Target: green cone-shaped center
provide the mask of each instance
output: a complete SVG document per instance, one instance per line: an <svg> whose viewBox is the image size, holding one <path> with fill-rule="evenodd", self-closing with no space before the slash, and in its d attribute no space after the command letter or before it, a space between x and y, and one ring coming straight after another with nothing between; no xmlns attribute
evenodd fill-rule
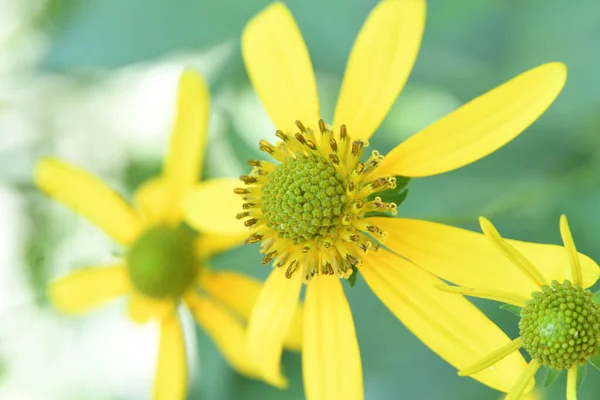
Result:
<svg viewBox="0 0 600 400"><path fill-rule="evenodd" d="M600 307L594 302L592 292L573 285L567 280L562 285L554 280L550 286L544 286L541 292L535 292L522 310L519 324L520 332L524 347L531 356L545 366L556 369L567 369L585 362L595 354L600 338Z"/></svg>
<svg viewBox="0 0 600 400"><path fill-rule="evenodd" d="M131 280L138 291L150 297L156 298L179 297L192 283L197 275L198 265L194 252L194 237L192 232L182 227L174 227L160 226L149 229L143 233L127 254L127 261Z"/></svg>
<svg viewBox="0 0 600 400"><path fill-rule="evenodd" d="M262 189L262 211L269 227L278 232L280 237L290 239L296 244L301 244L310 240L317 240L322 237L335 232L340 223L343 207L346 201L346 190L343 177L336 171L333 165L314 155L308 157L299 154L298 158L290 157L280 164L268 175L268 179Z"/></svg>

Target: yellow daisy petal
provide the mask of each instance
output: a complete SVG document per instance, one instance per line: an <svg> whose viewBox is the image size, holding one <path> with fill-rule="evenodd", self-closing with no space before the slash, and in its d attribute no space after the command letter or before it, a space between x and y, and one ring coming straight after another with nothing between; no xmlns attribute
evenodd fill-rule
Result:
<svg viewBox="0 0 600 400"><path fill-rule="evenodd" d="M123 198L95 177L86 172L57 159L49 158L44 158L36 164L35 175L35 182L38 187L49 196L62 203L77 213L81 215L102 229L116 241L123 244L131 244L139 234L141 227L141 221L138 215Z"/></svg>
<svg viewBox="0 0 600 400"><path fill-rule="evenodd" d="M156 375L155 380L153 400L185 400L187 392L187 370L185 346L184 338L181 325L175 313L161 321L160 334L160 341Z"/></svg>
<svg viewBox="0 0 600 400"><path fill-rule="evenodd" d="M441 357L458 369L463 369L510 342L509 338L490 320L474 306L461 296L440 291L435 287L443 282L409 262L387 251L380 251L365 259L365 265L359 270L373 291L390 310L399 319L424 343ZM495 364L493 369L488 369L471 376L475 379L495 389L508 392L527 365L520 353L516 352Z"/></svg>
<svg viewBox="0 0 600 400"><path fill-rule="evenodd" d="M434 175L453 170L473 162L493 152L513 139L535 121L550 105L559 94L566 80L566 68L564 64L555 62L542 65L528 71L464 105L457 110L426 128L398 146L388 154L377 171L378 175L386 173L411 177L418 177Z"/></svg>
<svg viewBox="0 0 600 400"><path fill-rule="evenodd" d="M60 311L67 314L80 314L86 312L130 291L131 287L126 266L121 262L109 266L89 267L77 270L64 277L54 281L49 286L49 295L50 299L56 308Z"/></svg>
<svg viewBox="0 0 600 400"><path fill-rule="evenodd" d="M501 253L484 235L471 231L432 222L398 218L369 218L370 223L389 233L385 246L442 279L467 287L498 290L516 294L529 298L531 292L540 290L525 274ZM560 282L570 278L569 262L566 251L560 246L531 243L512 240L505 240L524 255L540 272L548 282L555 280ZM579 253L584 287L588 287L594 284L600 275L600 268L591 258Z"/></svg>
<svg viewBox="0 0 600 400"><path fill-rule="evenodd" d="M140 293L133 292L128 300L127 310L130 317L135 323L143 324L154 318L161 320L173 314L176 309L175 301L171 299L166 300L162 299L152 299Z"/></svg>
<svg viewBox="0 0 600 400"><path fill-rule="evenodd" d="M183 72L179 82L177 112L175 126L170 139L170 148L164 164L163 174L169 186L172 202L170 211L179 216L181 198L199 179L203 162L209 114L210 99L208 89L205 82L199 74L189 68Z"/></svg>
<svg viewBox="0 0 600 400"><path fill-rule="evenodd" d="M191 294L186 297L186 303L199 324L207 333L212 339L228 363L241 373L253 378L260 376L248 356L246 346L244 325L224 308L205 298L201 298L194 294Z"/></svg>
<svg viewBox="0 0 600 400"><path fill-rule="evenodd" d="M309 54L299 30L292 15L284 4L277 2L269 6L250 21L244 30L242 37L242 54L251 81L268 114L278 129L285 131L296 128L295 121L300 120L308 124L315 124L319 118L319 104L315 78Z"/></svg>
<svg viewBox="0 0 600 400"><path fill-rule="evenodd" d="M171 196L169 192L169 187L163 178L155 178L144 182L137 190L134 196L134 205L143 217L144 221L147 226L157 225L162 223L166 223L170 221L177 222L177 219L171 217L172 211L170 211L171 205Z"/></svg>
<svg viewBox="0 0 600 400"><path fill-rule="evenodd" d="M225 235L232 235L241 234L249 231L242 222L234 217L241 211L243 202L239 195L234 194L234 188L242 186L239 180L228 178L218 178L202 182L195 186L184 199L183 203L184 217L187 223L202 232L213 233Z"/></svg>
<svg viewBox="0 0 600 400"><path fill-rule="evenodd" d="M280 363L284 339L292 321L294 310L297 305L302 284L301 274L294 274L290 280L285 277L285 268L277 268L272 271L259 295L248 323L246 344L251 359L258 369L261 377L279 387L287 387L287 381L281 373Z"/></svg>
<svg viewBox="0 0 600 400"><path fill-rule="evenodd" d="M302 356L303 375L306 397L311 400L360 400L364 399L361 361L359 348L357 340L351 311L338 277L323 275L310 282L307 286L305 305L304 336L305 340Z"/></svg>
<svg viewBox="0 0 600 400"><path fill-rule="evenodd" d="M210 272L202 275L201 280L201 285L204 290L220 302L236 312L245 320L249 320L253 309L257 299L263 286L262 282L248 276L233 272ZM285 338L284 344L287 349L300 350L302 345L302 306L298 305Z"/></svg>
<svg viewBox="0 0 600 400"><path fill-rule="evenodd" d="M335 114L334 126L345 124L353 140L366 140L374 133L395 101L409 76L418 53L425 22L425 0L408 0L406 1L382 1L370 14L357 38L350 55Z"/></svg>
<svg viewBox="0 0 600 400"><path fill-rule="evenodd" d="M201 259L210 257L214 255L234 248L244 243L244 241L248 236L248 232L243 232L236 235L223 235L208 233L204 233L198 236L196 243L196 253Z"/></svg>

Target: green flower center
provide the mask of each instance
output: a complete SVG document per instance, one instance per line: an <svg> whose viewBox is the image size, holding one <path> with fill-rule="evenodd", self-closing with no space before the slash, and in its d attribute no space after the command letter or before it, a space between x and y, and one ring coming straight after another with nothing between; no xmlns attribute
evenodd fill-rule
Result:
<svg viewBox="0 0 600 400"><path fill-rule="evenodd" d="M521 311L521 318L519 323L520 335L523 341L525 350L535 359L547 367L558 369L568 369L576 365L583 364L595 354L600 338L600 307L594 302L592 293L566 281L562 285L554 280L551 285L543 287L541 292L534 292Z"/></svg>
<svg viewBox="0 0 600 400"><path fill-rule="evenodd" d="M346 202L346 190L345 181L332 165L317 155L304 156L298 153L297 158L290 157L285 160L269 173L267 181L262 188L262 212L266 219L269 227L278 233L279 237L292 240L294 244L301 244L312 240L316 240L334 233L339 227L344 206Z"/></svg>
<svg viewBox="0 0 600 400"><path fill-rule="evenodd" d="M146 230L131 248L127 255L127 261L130 278L134 286L142 293L153 298L177 298L181 296L194 280L197 274L199 265L194 253L194 234L187 229L182 227L157 226Z"/></svg>

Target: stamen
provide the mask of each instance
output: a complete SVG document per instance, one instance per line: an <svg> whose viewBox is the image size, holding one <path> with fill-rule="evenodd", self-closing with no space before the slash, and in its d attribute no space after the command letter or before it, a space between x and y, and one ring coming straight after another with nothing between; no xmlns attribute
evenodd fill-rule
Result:
<svg viewBox="0 0 600 400"><path fill-rule="evenodd" d="M322 134L325 134L327 131L326 125L322 119L319 119L318 123L319 129Z"/></svg>
<svg viewBox="0 0 600 400"><path fill-rule="evenodd" d="M347 132L346 125L342 124L340 127L340 139L345 140L347 137Z"/></svg>
<svg viewBox="0 0 600 400"><path fill-rule="evenodd" d="M545 278L533 264L516 249L504 240L489 220L483 217L479 217L480 225L483 232L502 253L518 267L540 288L543 286L548 284Z"/></svg>
<svg viewBox="0 0 600 400"><path fill-rule="evenodd" d="M435 286L441 290L448 293L462 294L467 296L487 299L510 304L520 307L524 307L527 299L518 295L512 293L490 289L482 289L457 286L451 286L443 284L440 284Z"/></svg>
<svg viewBox="0 0 600 400"><path fill-rule="evenodd" d="M250 193L250 190L243 188L235 188L234 191L234 193L239 195L248 194Z"/></svg>
<svg viewBox="0 0 600 400"><path fill-rule="evenodd" d="M568 370L567 381L566 396L567 400L577 400L577 378L578 366L574 366Z"/></svg>
<svg viewBox="0 0 600 400"><path fill-rule="evenodd" d="M261 261L261 264L266 265L272 261L275 257L277 255L277 251L272 251L268 253L267 253Z"/></svg>
<svg viewBox="0 0 600 400"><path fill-rule="evenodd" d="M523 346L523 342L520 337L503 346L480 360L476 363L470 366L459 371L458 374L460 376L470 376L482 371L492 366L509 355Z"/></svg>
<svg viewBox="0 0 600 400"><path fill-rule="evenodd" d="M305 127L301 121L297 120L296 119L295 123L302 133L306 133L307 131Z"/></svg>
<svg viewBox="0 0 600 400"><path fill-rule="evenodd" d="M288 135L287 135L280 130L277 130L275 134L276 134L277 137L284 141L284 142L289 140L289 139Z"/></svg>
<svg viewBox="0 0 600 400"><path fill-rule="evenodd" d="M525 389L533 378L537 372L541 365L540 363L535 360L532 360L526 369L521 375L516 382L508 395L504 400L518 400L521 396Z"/></svg>
<svg viewBox="0 0 600 400"><path fill-rule="evenodd" d="M256 218L252 218L245 221L244 224L246 227L250 227L257 223L259 220Z"/></svg>
<svg viewBox="0 0 600 400"><path fill-rule="evenodd" d="M247 217L251 214L250 211L246 211L236 214L236 219L242 219Z"/></svg>
<svg viewBox="0 0 600 400"><path fill-rule="evenodd" d="M567 252L571 268L572 276L572 281L573 285L578 286L582 286L582 273L580 261L578 253L570 230L568 223L567 217L563 214L560 218L560 231L564 246Z"/></svg>
<svg viewBox="0 0 600 400"><path fill-rule="evenodd" d="M245 241L246 244L253 244L257 243L262 240L263 236L263 235L255 233L252 234L252 235L248 237Z"/></svg>
<svg viewBox="0 0 600 400"><path fill-rule="evenodd" d="M249 185L257 182L257 178L253 176L243 175L241 175L240 178L246 185Z"/></svg>
<svg viewBox="0 0 600 400"><path fill-rule="evenodd" d="M275 152L275 147L263 139L259 143L259 149L262 151L267 153L271 155Z"/></svg>

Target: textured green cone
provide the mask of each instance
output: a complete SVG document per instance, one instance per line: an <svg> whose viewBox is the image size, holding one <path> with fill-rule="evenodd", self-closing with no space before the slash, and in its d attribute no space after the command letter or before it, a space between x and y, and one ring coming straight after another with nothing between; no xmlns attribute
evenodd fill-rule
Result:
<svg viewBox="0 0 600 400"><path fill-rule="evenodd" d="M544 286L541 292L535 292L522 310L519 324L520 334L527 352L535 359L547 367L557 369L568 369L573 366L583 364L596 353L596 348L600 340L600 307L594 302L592 293L588 290L573 286L568 280L561 284L554 280L550 286Z"/></svg>

